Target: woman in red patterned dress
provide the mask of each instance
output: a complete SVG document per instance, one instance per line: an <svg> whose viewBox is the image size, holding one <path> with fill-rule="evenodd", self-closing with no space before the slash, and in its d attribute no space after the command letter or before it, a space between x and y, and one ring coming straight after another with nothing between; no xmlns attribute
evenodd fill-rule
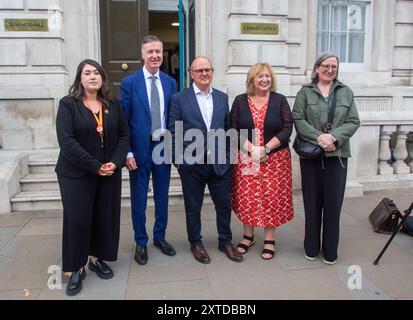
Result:
<svg viewBox="0 0 413 320"><path fill-rule="evenodd" d="M238 163L234 165L233 174L232 207L236 215L244 225L244 235L236 249L243 255L254 243L254 227L264 227L264 245L261 256L265 260L272 259L275 253L275 229L293 218L292 191L292 175L291 156L289 146L289 139L292 132L293 121L290 108L285 96L275 92L276 88L275 78L271 66L266 63L259 63L252 66L247 74L246 88L247 92L236 97L233 103L231 111L231 127L238 131L240 143L237 157Z"/></svg>

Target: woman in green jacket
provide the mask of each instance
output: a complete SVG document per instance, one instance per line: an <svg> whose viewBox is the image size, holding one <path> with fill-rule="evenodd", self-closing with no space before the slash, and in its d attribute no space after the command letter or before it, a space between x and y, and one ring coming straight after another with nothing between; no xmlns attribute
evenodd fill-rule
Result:
<svg viewBox="0 0 413 320"><path fill-rule="evenodd" d="M337 79L339 67L339 58L332 53L323 53L315 62L311 76L312 82L303 86L297 94L292 113L297 134L304 140L317 144L324 150L324 156L319 161L300 157L300 164L305 215L305 238L304 243L305 257L310 260L316 260L321 248L325 264L334 264L337 260L337 252L339 240L339 219L346 185L347 167L347 159L351 156L349 139L356 131L360 124L352 90ZM333 99L334 91L336 96L336 106L331 131L325 133L324 128L328 118L328 113Z"/></svg>

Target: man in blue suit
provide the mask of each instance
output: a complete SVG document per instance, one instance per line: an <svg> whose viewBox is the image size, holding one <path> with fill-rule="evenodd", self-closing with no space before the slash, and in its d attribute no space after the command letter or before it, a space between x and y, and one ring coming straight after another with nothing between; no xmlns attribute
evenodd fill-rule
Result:
<svg viewBox="0 0 413 320"><path fill-rule="evenodd" d="M131 137L130 148L126 162L126 166L130 172L131 206L132 218L136 245L134 257L138 264L143 265L147 263L148 259L147 249L148 235L146 231L146 216L147 198L150 175L152 174L152 178L155 206L155 221L153 229L153 244L160 249L162 253L171 256L175 255L175 250L165 239L168 215L168 197L170 178L170 164L155 164L152 155L152 151L161 141L156 135L167 128L170 98L176 91L176 81L172 78L159 70L163 60L163 44L157 37L150 35L143 38L141 51L144 67L133 74L123 79L121 83L120 101L127 121L129 125Z"/></svg>
<svg viewBox="0 0 413 320"><path fill-rule="evenodd" d="M205 57L198 57L191 63L190 74L193 81L192 86L173 96L171 102L168 127L172 136L172 155L174 163L178 170L181 179L184 197L188 238L194 258L198 261L205 264L210 263L210 258L202 243L201 228L201 211L205 188L207 184L216 210L219 250L225 253L229 259L238 262L242 261L242 257L232 244L232 235L230 227L231 213L231 174L228 144L225 139L215 139L214 148L208 139L213 131L220 130L225 136L225 131L229 129L230 125L228 99L227 95L211 86L214 69L209 58ZM182 154L174 154L178 149L178 144L182 144ZM186 135L193 138L188 142Z"/></svg>

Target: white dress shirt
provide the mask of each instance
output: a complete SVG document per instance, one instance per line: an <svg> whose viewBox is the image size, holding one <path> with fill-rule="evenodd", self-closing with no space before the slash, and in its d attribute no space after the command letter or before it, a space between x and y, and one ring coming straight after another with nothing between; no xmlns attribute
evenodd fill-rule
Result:
<svg viewBox="0 0 413 320"><path fill-rule="evenodd" d="M213 99L212 94L213 90L211 86L209 89L208 95L203 92L193 83L193 88L195 93L199 108L200 108L203 118L204 121L208 130L210 130L212 120L213 112Z"/></svg>

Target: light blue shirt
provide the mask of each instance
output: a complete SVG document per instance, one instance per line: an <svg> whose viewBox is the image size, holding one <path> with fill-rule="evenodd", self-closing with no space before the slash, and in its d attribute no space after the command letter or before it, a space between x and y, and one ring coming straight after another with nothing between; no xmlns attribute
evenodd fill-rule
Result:
<svg viewBox="0 0 413 320"><path fill-rule="evenodd" d="M197 101L205 123L208 130L210 130L212 120L213 112L213 99L212 94L213 90L211 86L210 87L207 95L203 92L193 83L193 87Z"/></svg>

